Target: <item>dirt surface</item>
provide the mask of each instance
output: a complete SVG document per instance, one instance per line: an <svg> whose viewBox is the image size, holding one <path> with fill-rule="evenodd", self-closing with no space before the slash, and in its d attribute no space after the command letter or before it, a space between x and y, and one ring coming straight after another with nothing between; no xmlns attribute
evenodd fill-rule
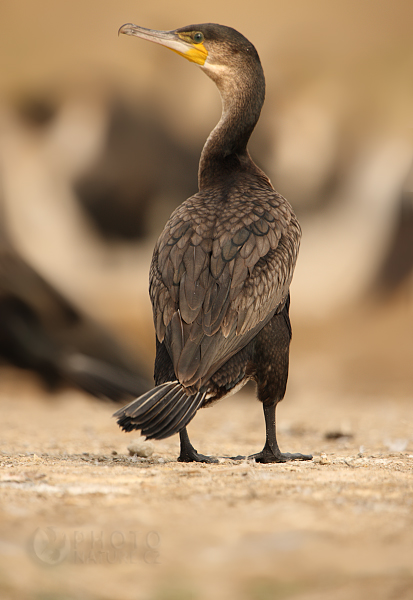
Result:
<svg viewBox="0 0 413 600"><path fill-rule="evenodd" d="M405 600L413 598L413 403L410 367L412 352L411 315L404 310L360 313L314 329L296 324L288 394L278 411L279 442L283 451L313 452L314 461L267 465L221 459L218 465L176 463L178 439L146 444L149 458L130 457L127 447L134 441L143 442L137 435L121 433L111 416L115 407L70 390L50 396L32 379L23 379L17 371L2 370L0 386L1 420L0 519L0 595L1 599L72 600L173 600L236 599L359 600ZM260 451L264 440L263 413L251 387L209 410L201 411L188 429L197 450L221 457Z"/></svg>

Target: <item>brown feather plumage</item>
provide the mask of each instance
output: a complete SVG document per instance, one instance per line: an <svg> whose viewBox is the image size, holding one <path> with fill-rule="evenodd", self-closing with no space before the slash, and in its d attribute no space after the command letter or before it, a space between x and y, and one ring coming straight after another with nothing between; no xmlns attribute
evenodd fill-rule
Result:
<svg viewBox="0 0 413 600"><path fill-rule="evenodd" d="M151 266L150 289L157 338L165 343L170 352L177 378L183 384L198 389L205 383L206 378L222 364L223 357L227 359L245 346L251 331L259 331L285 301L295 265L301 233L299 225L288 202L268 185L259 188L255 178L244 175L230 188L226 187L222 190L200 191L185 202L172 214L156 245Z"/></svg>

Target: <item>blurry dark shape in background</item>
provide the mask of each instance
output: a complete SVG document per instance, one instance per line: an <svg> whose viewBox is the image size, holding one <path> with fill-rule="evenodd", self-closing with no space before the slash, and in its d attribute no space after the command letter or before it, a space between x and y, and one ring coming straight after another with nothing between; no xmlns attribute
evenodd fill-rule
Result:
<svg viewBox="0 0 413 600"><path fill-rule="evenodd" d="M400 201L398 207L398 213L393 233L385 259L378 274L373 290L379 297L387 298L400 289L413 273L413 164L410 172L400 194Z"/></svg>
<svg viewBox="0 0 413 600"><path fill-rule="evenodd" d="M81 312L42 277L19 255L9 238L0 197L0 362L35 371L51 391L63 385L73 385L95 396L120 401L142 394L149 386L134 362L107 331Z"/></svg>
<svg viewBox="0 0 413 600"><path fill-rule="evenodd" d="M197 169L198 157L196 152L186 148L168 132L167 127L157 119L151 118L151 106L145 106L140 110L134 110L119 99L110 103L108 120L109 124L105 143L100 155L93 166L74 183L74 190L82 205L103 237L114 240L137 240L153 233L151 223L153 216L154 202L162 215L171 212L175 206L197 190Z"/></svg>
<svg viewBox="0 0 413 600"><path fill-rule="evenodd" d="M58 108L52 97L44 95L23 94L17 97L14 103L15 109L19 115L28 125L41 127L46 126L51 122L56 115Z"/></svg>

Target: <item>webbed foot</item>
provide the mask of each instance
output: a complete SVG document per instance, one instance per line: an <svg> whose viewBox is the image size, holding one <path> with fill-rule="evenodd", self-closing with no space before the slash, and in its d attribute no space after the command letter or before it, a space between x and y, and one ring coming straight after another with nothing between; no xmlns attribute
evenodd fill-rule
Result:
<svg viewBox="0 0 413 600"><path fill-rule="evenodd" d="M177 460L180 462L191 462L214 463L220 462L215 458L198 453L193 447L191 452L186 450L183 454L182 450L181 453Z"/></svg>
<svg viewBox="0 0 413 600"><path fill-rule="evenodd" d="M299 453L288 453L274 452L265 448L260 452L247 458L252 459L259 463L280 463L297 460L304 461L312 460L313 456Z"/></svg>
<svg viewBox="0 0 413 600"><path fill-rule="evenodd" d="M214 463L219 463L218 459L204 455L198 453L195 449L190 442L188 434L186 428L180 431L180 442L181 446L180 455L177 460L180 462L191 462Z"/></svg>

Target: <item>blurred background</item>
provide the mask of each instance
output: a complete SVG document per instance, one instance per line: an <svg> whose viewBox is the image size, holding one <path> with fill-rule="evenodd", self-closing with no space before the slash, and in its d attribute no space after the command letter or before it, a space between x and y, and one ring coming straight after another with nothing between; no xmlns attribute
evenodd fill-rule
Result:
<svg viewBox="0 0 413 600"><path fill-rule="evenodd" d="M117 36L118 26L130 21L152 28L167 29L207 20L231 25L246 35L258 48L267 79L267 96L261 119L250 144L251 154L270 177L276 189L290 200L303 226L303 241L292 289L292 310L295 323L303 323L303 341L328 330L327 323L349 325L366 305L360 321L405 311L411 318L413 253L413 39L411 32L413 5L407 0L372 0L268 2L260 0L251 7L210 2L207 8L194 8L182 1L139 4L124 0L117 2L39 0L35 3L3 1L0 8L2 27L0 62L0 187L2 229L16 252L78 309L112 330L150 378L154 348L150 306L147 292L148 268L153 244L173 208L197 189L197 163L204 141L220 115L220 99L214 84L199 70L153 44Z"/></svg>

